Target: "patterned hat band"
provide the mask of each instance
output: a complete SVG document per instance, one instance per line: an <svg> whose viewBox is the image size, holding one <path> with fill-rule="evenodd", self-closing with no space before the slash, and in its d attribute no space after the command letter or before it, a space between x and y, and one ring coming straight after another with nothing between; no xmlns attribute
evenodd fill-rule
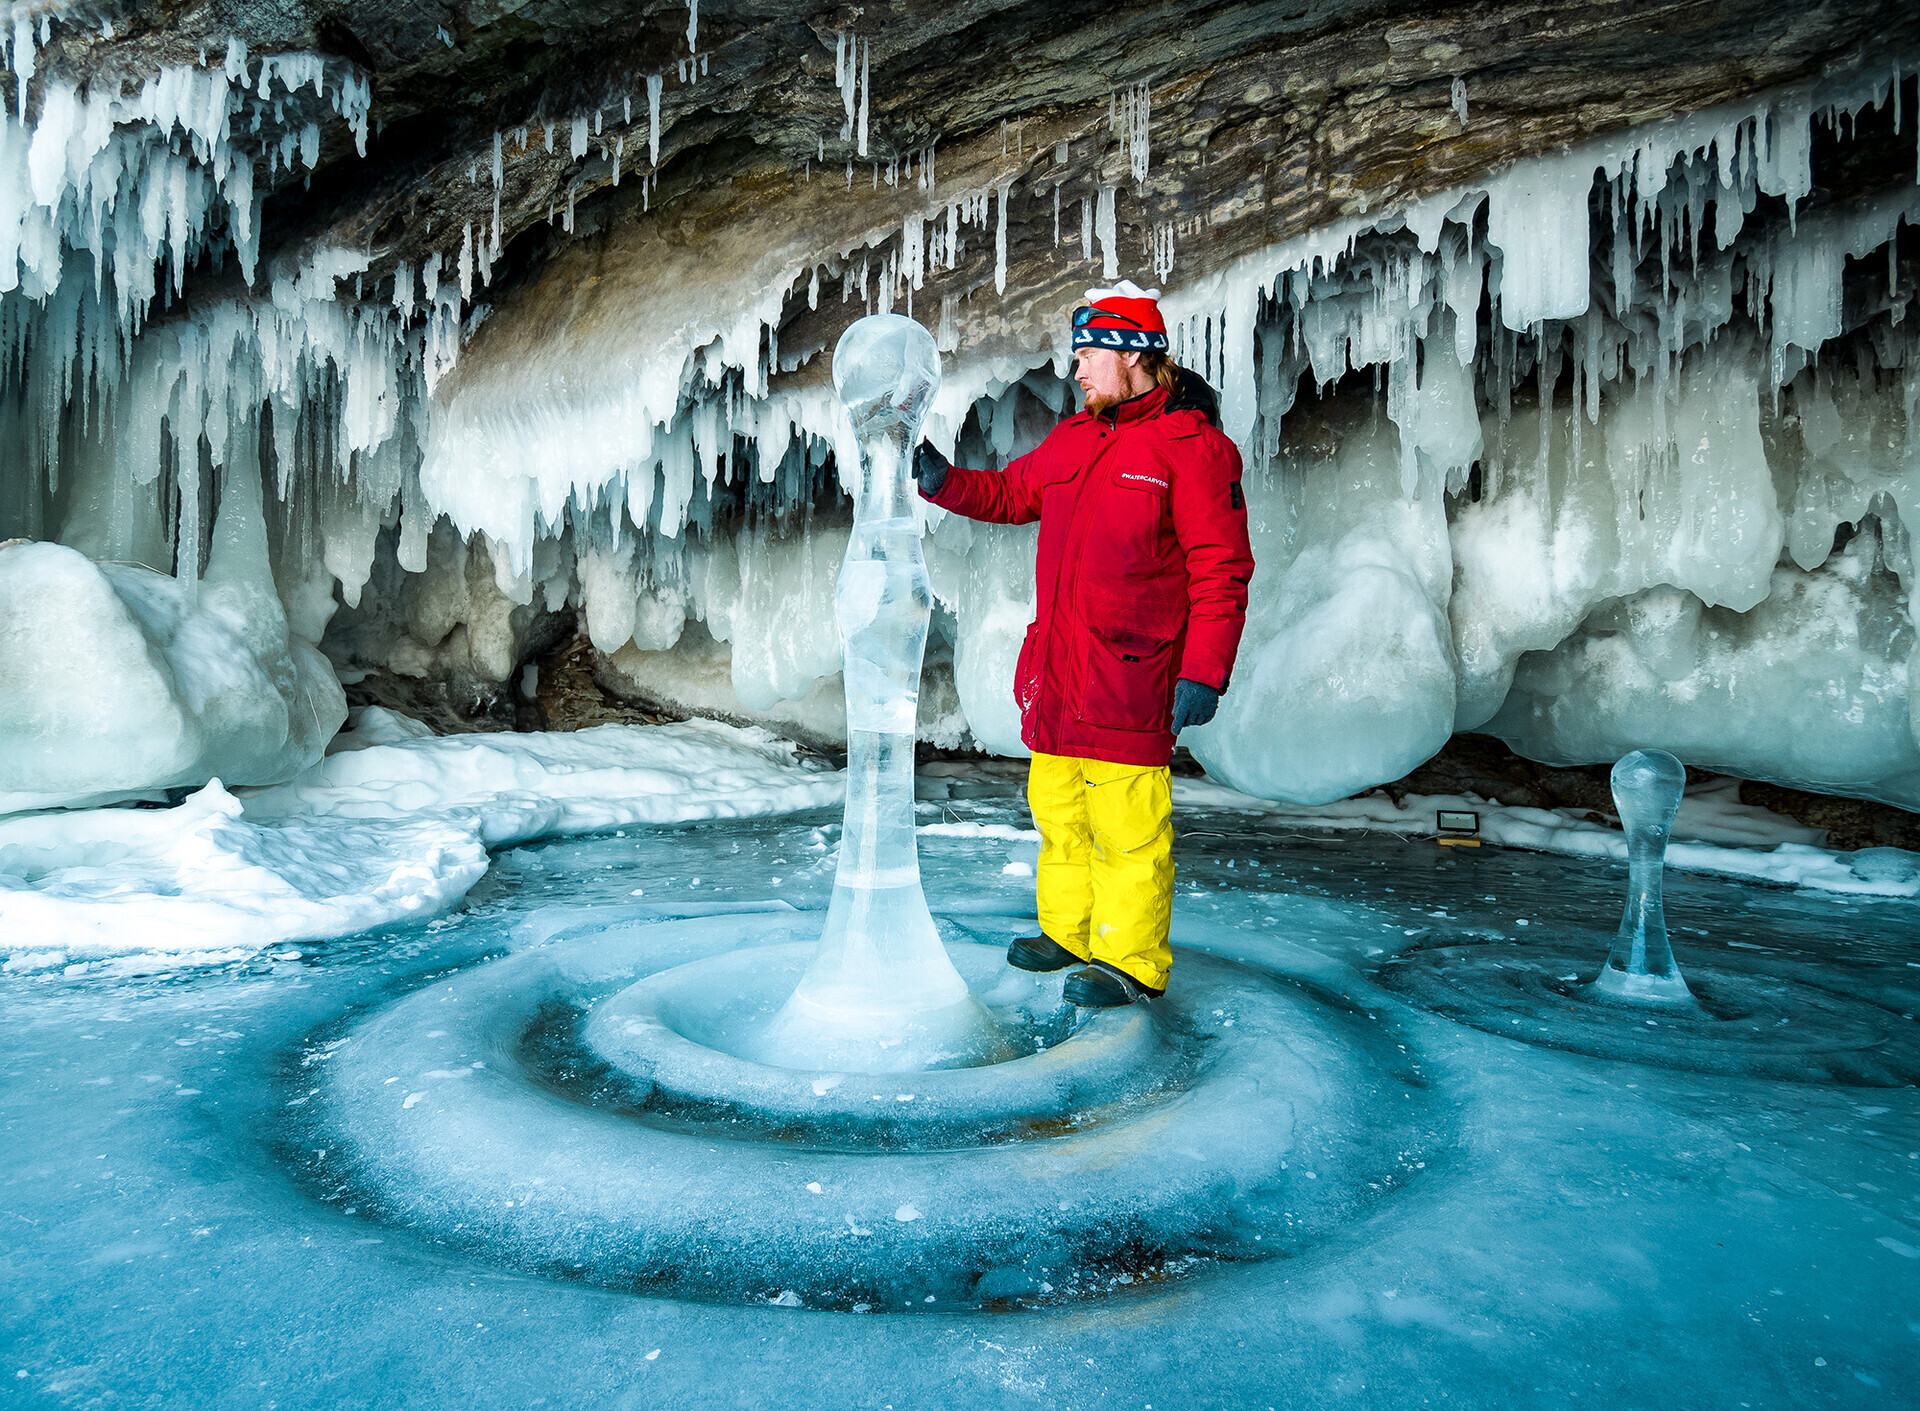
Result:
<svg viewBox="0 0 1920 1411"><path fill-rule="evenodd" d="M1165 351L1170 347L1168 337L1164 332L1130 329L1084 326L1073 328L1071 347L1076 348L1091 346L1125 352Z"/></svg>

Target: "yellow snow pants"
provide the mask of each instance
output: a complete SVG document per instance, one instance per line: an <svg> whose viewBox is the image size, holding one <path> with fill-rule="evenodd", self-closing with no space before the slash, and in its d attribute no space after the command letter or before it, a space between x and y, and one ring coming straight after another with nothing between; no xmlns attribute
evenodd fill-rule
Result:
<svg viewBox="0 0 1920 1411"><path fill-rule="evenodd" d="M1042 932L1075 955L1112 966L1154 991L1166 988L1171 961L1169 935L1173 882L1170 770L1033 753L1027 795L1042 842L1037 871L1038 917Z"/></svg>

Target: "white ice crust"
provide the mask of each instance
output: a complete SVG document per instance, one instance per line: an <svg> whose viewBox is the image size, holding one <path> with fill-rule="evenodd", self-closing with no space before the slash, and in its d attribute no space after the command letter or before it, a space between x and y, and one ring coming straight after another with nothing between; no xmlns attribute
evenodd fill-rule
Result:
<svg viewBox="0 0 1920 1411"><path fill-rule="evenodd" d="M458 901L486 870L487 856L472 826L423 810L404 819L346 824L309 816L269 826L244 818L241 803L215 780L172 810L103 809L31 815L0 821L0 946L10 968L37 968L125 954L188 961L232 958L288 941L332 938L402 921L422 921Z"/></svg>
<svg viewBox="0 0 1920 1411"><path fill-rule="evenodd" d="M841 798L845 775L806 764L789 742L706 720L654 727L609 725L567 734L433 736L417 723L373 706L359 712L331 755L286 785L246 792L245 804L215 781L172 809L109 808L28 814L0 821L0 952L18 969L119 955L205 960L247 953L282 942L337 937L397 922L423 920L458 902L487 869L487 850L541 838L622 827L763 816L829 805Z"/></svg>

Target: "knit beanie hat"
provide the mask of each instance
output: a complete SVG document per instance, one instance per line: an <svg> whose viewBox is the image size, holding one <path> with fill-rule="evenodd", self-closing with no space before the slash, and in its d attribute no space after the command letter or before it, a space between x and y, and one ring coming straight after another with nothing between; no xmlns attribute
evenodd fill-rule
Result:
<svg viewBox="0 0 1920 1411"><path fill-rule="evenodd" d="M1087 290L1088 305L1076 310L1073 317L1072 348L1091 346L1124 352L1165 351L1170 347L1165 325L1157 305L1162 293L1159 289L1143 290L1130 280L1122 280L1115 288Z"/></svg>

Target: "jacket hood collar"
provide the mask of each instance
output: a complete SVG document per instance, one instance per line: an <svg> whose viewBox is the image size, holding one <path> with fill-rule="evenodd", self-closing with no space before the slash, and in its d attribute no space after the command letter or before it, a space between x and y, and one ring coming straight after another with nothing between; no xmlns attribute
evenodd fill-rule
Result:
<svg viewBox="0 0 1920 1411"><path fill-rule="evenodd" d="M1116 424L1123 424L1177 411L1197 411L1216 428L1220 426L1218 394L1205 380L1188 369L1177 368L1175 383L1171 391L1155 386L1146 392L1097 414L1083 411L1078 415L1106 419Z"/></svg>
<svg viewBox="0 0 1920 1411"><path fill-rule="evenodd" d="M1169 412L1185 410L1197 411L1216 428L1220 426L1218 393L1198 375L1181 367L1177 372L1177 379L1164 409Z"/></svg>
<svg viewBox="0 0 1920 1411"><path fill-rule="evenodd" d="M1120 425L1156 416L1166 409L1167 393L1157 385L1147 391L1098 413L1098 417Z"/></svg>

